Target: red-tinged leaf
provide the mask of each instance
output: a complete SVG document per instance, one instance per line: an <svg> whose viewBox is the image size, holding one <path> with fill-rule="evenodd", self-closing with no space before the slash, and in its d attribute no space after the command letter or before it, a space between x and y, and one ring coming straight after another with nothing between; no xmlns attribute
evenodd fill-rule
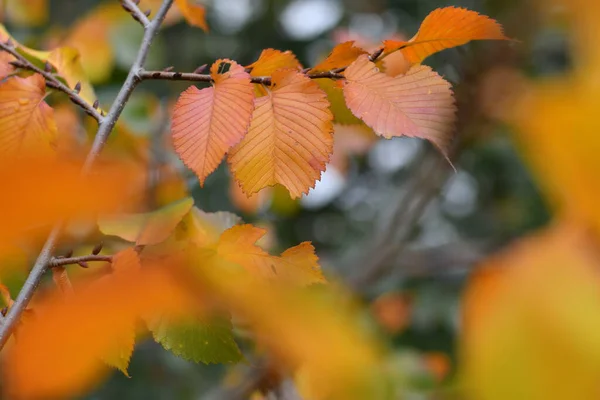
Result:
<svg viewBox="0 0 600 400"><path fill-rule="evenodd" d="M304 75L292 70L279 70L272 75L272 86L268 95L255 100L256 104L249 132L241 142L231 150L228 160L235 176L246 194L252 194L265 187L280 184L286 187L292 197L298 197L303 193L307 193L324 170L333 148L332 117L326 95L317 84Z"/></svg>
<svg viewBox="0 0 600 400"><path fill-rule="evenodd" d="M200 90L193 85L182 93L177 102L173 113L172 132L174 147L184 164L194 171L203 185L207 176L215 170L228 150L242 140L248 129L253 109L253 87L250 81L250 77L238 63L227 60L217 60L211 68L211 75L215 82L212 87ZM218 71L222 63L230 63L230 68L228 72L220 73Z"/></svg>
<svg viewBox="0 0 600 400"><path fill-rule="evenodd" d="M89 390L107 371L101 360L103 356L110 356L121 343L123 338L131 329L136 318L143 316L179 316L194 309L191 296L180 279L173 274L173 265L164 266L147 264L141 270L118 264L135 259L133 249L124 250L126 257L116 257L114 261L116 267L121 273L112 274L90 284L77 286L74 295L66 299L59 292L42 299L34 306L34 316L20 326L18 337L5 351L2 366L3 398L75 398Z"/></svg>
<svg viewBox="0 0 600 400"><path fill-rule="evenodd" d="M203 5L196 4L194 0L175 0L175 2L185 19L190 25L198 27L202 29L206 32L208 32L209 28L206 22L206 11Z"/></svg>
<svg viewBox="0 0 600 400"><path fill-rule="evenodd" d="M344 88L344 96L349 109L360 118L379 135L388 138L405 135L429 140L446 155L455 118L455 105L450 84L426 66L413 66L406 74L392 78L379 72L375 64L369 61L367 55L362 55L345 71L346 81Z"/></svg>
<svg viewBox="0 0 600 400"><path fill-rule="evenodd" d="M473 40L510 40L504 34L501 26L497 21L473 11L462 8L448 7L434 10L424 20L417 34L407 42L390 40L384 41L384 49L387 54L399 49L412 64L419 63L429 56L442 50L465 44Z"/></svg>
<svg viewBox="0 0 600 400"><path fill-rule="evenodd" d="M318 263L318 258L315 254L313 246L308 242L304 242L283 252L280 257L272 256L264 250L256 245L256 242L266 234L266 230L248 224L234 226L223 232L216 246L217 254L227 261L241 265L252 272L268 278L283 280L293 283L303 285L326 282Z"/></svg>
<svg viewBox="0 0 600 400"><path fill-rule="evenodd" d="M328 56L327 58L312 69L313 72L320 71L326 71L346 67L356 60L360 55L368 53L366 51L359 47L354 46L354 41L347 41L336 46Z"/></svg>
<svg viewBox="0 0 600 400"><path fill-rule="evenodd" d="M26 78L13 77L0 84L0 155L13 154L23 151L34 151L41 152L50 151L56 140L57 130L53 115L53 110L44 102L45 90L45 79L40 75L36 74Z"/></svg>
<svg viewBox="0 0 600 400"><path fill-rule="evenodd" d="M279 69L300 69L301 65L294 54L290 51L283 51L272 49L266 49L261 52L259 59L245 68L250 69L250 74L253 76L269 76Z"/></svg>

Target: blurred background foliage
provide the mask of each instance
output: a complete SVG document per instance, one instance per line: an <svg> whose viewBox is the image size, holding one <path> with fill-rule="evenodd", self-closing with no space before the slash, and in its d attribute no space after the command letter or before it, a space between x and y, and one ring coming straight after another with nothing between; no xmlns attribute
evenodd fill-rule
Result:
<svg viewBox="0 0 600 400"><path fill-rule="evenodd" d="M512 66L533 78L562 74L571 66L567 37L560 23L543 25L527 0L206 0L209 34L188 26L174 17L155 42L147 65L151 70L173 66L178 71L192 71L219 58L230 58L246 66L256 60L265 47L293 51L304 66L314 65L338 42L354 39L369 47L391 36L411 38L426 15L435 8L451 5L465 7L486 14L503 24L507 35L519 39L519 43L479 42L444 51L425 61L454 85L459 108L458 134L451 159L455 170L425 142L408 138L377 140L368 133L337 126L335 158L314 190L297 202L290 199L286 192L277 188L248 201L243 198L223 166L207 180L205 187L200 189L197 179L161 146L168 132L168 111L179 93L190 85L182 82L144 82L135 92L122 117L125 137L114 136L127 146L148 148L156 176L174 176L171 186L161 185L149 201L149 208L171 201L182 192L182 181L204 211L231 211L242 215L246 221L273 228L266 244L277 251L307 240L313 241L327 275L340 277L361 296L371 314L370 321L388 337L394 352L390 368L396 368L407 398L429 398L449 391L456 368L456 349L460 295L469 272L481 258L515 239L544 225L550 219L547 206L516 148L510 127L495 117L503 98L502 76ZM116 0L24 0L6 2L3 19L10 33L22 43L38 49L65 43L77 46L102 106L107 107L121 84L136 53L143 31L120 9ZM131 380L116 371L110 379L87 398L193 399L209 397L226 373L235 382L236 373L223 366L194 365L165 352L155 343L145 342L136 347L129 372ZM71 113L65 112L61 128L74 129Z"/></svg>

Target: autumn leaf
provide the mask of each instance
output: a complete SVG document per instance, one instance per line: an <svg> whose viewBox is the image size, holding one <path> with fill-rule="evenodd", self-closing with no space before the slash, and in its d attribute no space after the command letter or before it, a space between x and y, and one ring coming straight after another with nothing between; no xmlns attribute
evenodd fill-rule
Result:
<svg viewBox="0 0 600 400"><path fill-rule="evenodd" d="M191 308L191 300L180 281L171 273L172 265L165 267L149 264L144 266L143 270L119 264L129 262L136 257L131 249L124 251L126 257L115 259L116 269L122 271L87 285L77 287L73 296L67 299L58 292L36 302L34 316L20 327L17 340L5 351L2 370L5 393L9 398L73 398L86 392L107 372L100 358L115 351L115 346L130 329L134 320L142 315L179 315ZM52 332L52 334L40 334L40 332Z"/></svg>
<svg viewBox="0 0 600 400"><path fill-rule="evenodd" d="M205 10L204 6L194 3L194 0L175 0L175 3L181 12L185 19L190 25L198 27L202 29L207 33L209 29L205 17L206 10Z"/></svg>
<svg viewBox="0 0 600 400"><path fill-rule="evenodd" d="M25 78L14 76L0 84L0 155L15 154L22 151L34 151L39 152L50 151L56 142L58 133L53 116L53 109L44 102L45 92L45 80L41 75L35 74Z"/></svg>
<svg viewBox="0 0 600 400"><path fill-rule="evenodd" d="M566 224L559 224L544 232L521 240L483 263L470 278L462 303L463 327L460 338L464 385L469 398L494 400L524 398L538 399L593 398L598 394L598 369L600 365L600 322L598 318L600 311L600 276L597 269L600 264L595 244L591 237L579 228Z"/></svg>
<svg viewBox="0 0 600 400"><path fill-rule="evenodd" d="M153 212L141 214L132 214L102 218L98 221L98 225L101 232L106 235L114 235L130 242L134 242L138 245L151 245L160 243L168 238L186 214L188 214L193 205L193 198L187 197L166 206Z"/></svg>
<svg viewBox="0 0 600 400"><path fill-rule="evenodd" d="M328 56L328 57L312 69L312 72L325 71L346 67L356 60L360 55L368 53L366 51L359 47L354 46L354 41L347 41L336 46Z"/></svg>
<svg viewBox="0 0 600 400"><path fill-rule="evenodd" d="M152 323L147 324L153 335L155 341L174 354L189 361L200 362L207 364L239 362L242 358L242 354L233 336L231 322L223 317L209 319L205 317L199 318L189 317L177 320L169 320L165 318L161 318Z"/></svg>
<svg viewBox="0 0 600 400"><path fill-rule="evenodd" d="M17 41L9 34L4 25L0 24L0 40L6 41L9 39L13 42L16 48L29 57L33 57L38 62L43 64L47 62L56 69L58 74L65 80L70 88L74 89L77 83L81 83L80 96L91 105L96 99L93 88L89 82L85 74L80 60L80 56L77 50L71 47L63 47L57 48L51 51L40 51L29 48L21 44Z"/></svg>
<svg viewBox="0 0 600 400"><path fill-rule="evenodd" d="M6 52L0 52L0 79L3 79L15 71L15 67L8 63L15 60L14 56Z"/></svg>
<svg viewBox="0 0 600 400"><path fill-rule="evenodd" d="M385 398L386 386L386 373L382 371L377 346L373 339L362 327L355 309L338 293L320 291L318 287L310 291L296 285L283 282L274 285L243 270L231 268L228 262L216 254L209 258L205 252L199 251L194 270L206 293L215 303L226 307L246 321L254 334L258 344L269 352L277 366L290 371L301 370L314 399L350 399Z"/></svg>
<svg viewBox="0 0 600 400"><path fill-rule="evenodd" d="M211 75L215 82L214 86L200 90L192 86L182 93L177 102L173 113L172 134L175 149L185 165L194 171L203 185L207 176L215 170L228 150L242 140L248 129L253 108L253 88L250 82L250 77L241 66L231 60L217 60L211 68ZM229 72L219 73L219 69L223 63L230 63Z"/></svg>
<svg viewBox="0 0 600 400"><path fill-rule="evenodd" d="M447 7L434 10L424 20L417 34L408 41L400 41L388 40L384 41L384 52L390 53L399 49L410 63L414 64L419 63L429 56L435 53L445 49L462 45L474 40L510 40L504 35L501 25L494 20L488 17L467 9L454 7Z"/></svg>
<svg viewBox="0 0 600 400"><path fill-rule="evenodd" d="M295 55L290 51L283 51L272 49L266 49L261 52L258 60L245 67L250 70L251 76L270 76L276 71L282 69L300 69L301 66Z"/></svg>
<svg viewBox="0 0 600 400"><path fill-rule="evenodd" d="M259 275L273 279L283 280L297 284L304 285L326 282L318 263L318 258L315 254L313 246L308 242L304 242L283 252L280 257L272 256L264 250L256 245L257 241L266 234L266 230L246 224L234 226L223 233L215 247L217 254L225 260L238 264Z"/></svg>
<svg viewBox="0 0 600 400"><path fill-rule="evenodd" d="M111 28L122 21L129 18L118 4L103 4L95 9L84 17L78 20L76 24L70 29L68 34L63 43L67 46L77 49L80 55L81 66L92 83L102 82L108 79L113 68L114 64L114 54L110 40L110 36Z"/></svg>
<svg viewBox="0 0 600 400"><path fill-rule="evenodd" d="M366 55L362 55L345 70L346 81L344 85L344 95L348 108L379 135L388 138L405 135L429 140L434 144L446 155L452 138L451 134L455 117L455 105L450 84L427 66L414 66L405 74L393 78L379 72L374 63L370 62Z"/></svg>
<svg viewBox="0 0 600 400"><path fill-rule="evenodd" d="M49 0L5 0L4 6L8 19L15 25L27 27L37 27L46 23L49 15Z"/></svg>
<svg viewBox="0 0 600 400"><path fill-rule="evenodd" d="M46 228L50 224L66 219L85 219L102 212L108 213L127 208L135 198L136 191L144 181L142 172L128 164L121 163L98 165L88 177L81 177L81 166L63 159L45 158L37 154L20 154L19 157L0 156L0 180L3 189L0 198L0 216L2 220L0 227L0 253L4 250L4 246L32 236L31 228ZM31 192L35 187L35 197Z"/></svg>
<svg viewBox="0 0 600 400"><path fill-rule="evenodd" d="M331 79L317 79L317 83L322 90L327 94L327 98L330 103L330 110L332 113L334 118L333 122L338 124L349 125L364 125L361 119L355 116L348 108L345 101L343 93L343 87L340 81L336 81Z"/></svg>
<svg viewBox="0 0 600 400"><path fill-rule="evenodd" d="M292 197L298 197L314 186L329 159L333 145L331 115L325 93L314 82L304 75L292 70L280 70L273 73L271 89L268 95L257 99L249 131L243 140L230 151L228 159L235 177L246 194L256 193L263 188L279 183L288 189Z"/></svg>

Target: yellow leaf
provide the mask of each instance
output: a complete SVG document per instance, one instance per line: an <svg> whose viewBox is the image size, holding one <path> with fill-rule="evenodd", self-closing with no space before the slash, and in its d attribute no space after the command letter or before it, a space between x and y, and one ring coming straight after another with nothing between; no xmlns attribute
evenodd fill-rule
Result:
<svg viewBox="0 0 600 400"><path fill-rule="evenodd" d="M332 151L333 144L331 114L325 93L314 82L304 75L292 70L280 70L273 73L271 90L268 95L255 100L255 107L249 131L242 141L230 151L228 159L235 177L246 194L256 193L263 188L279 183L288 189L292 197L298 197L303 193L307 193L324 170Z"/></svg>
<svg viewBox="0 0 600 400"><path fill-rule="evenodd" d="M97 8L80 20L70 29L67 37L64 41L64 45L77 49L80 55L81 66L92 83L103 82L109 78L114 65L114 55L110 40L110 29L116 24L130 17L123 11L119 4L106 4Z"/></svg>
<svg viewBox="0 0 600 400"><path fill-rule="evenodd" d="M598 271L600 263L591 238L574 226L559 225L542 234L522 240L486 262L473 275L465 292L462 306L464 322L461 338L465 387L471 398L486 400L505 399L538 399L595 398L600 388L598 383L600 363L600 278Z"/></svg>
<svg viewBox="0 0 600 400"><path fill-rule="evenodd" d="M269 278L283 280L302 285L327 282L322 274L314 248L309 242L304 242L283 252L280 257L272 256L256 245L256 242L266 234L266 230L249 225L237 225L223 232L216 246L216 251L224 260L244 266L250 271Z"/></svg>
<svg viewBox="0 0 600 400"><path fill-rule="evenodd" d="M175 229L185 215L189 212L193 205L193 200L190 196L155 211L143 214L132 214L100 219L98 222L99 229L106 235L114 235L139 245L150 245L157 244L167 239Z"/></svg>
<svg viewBox="0 0 600 400"><path fill-rule="evenodd" d="M7 31L4 25L0 24L0 40L6 41L10 38L17 48L27 55L36 58L42 63L47 62L56 69L59 75L65 79L69 87L73 89L78 82L81 84L80 96L91 105L96 99L93 88L86 77L80 62L79 54L76 49L69 47L65 47L57 48L51 51L40 51L29 48L17 42Z"/></svg>
<svg viewBox="0 0 600 400"><path fill-rule="evenodd" d="M45 93L45 80L41 75L35 74L26 78L12 77L0 84L0 155L16 154L22 151L49 152L55 144L58 134L52 108L44 101Z"/></svg>
<svg viewBox="0 0 600 400"><path fill-rule="evenodd" d="M238 269L232 268L228 262L215 254L211 259L206 252L199 252L200 260L193 264L200 266L194 270L204 285L204 291L215 303L226 307L249 323L259 345L268 350L279 367L291 371L301 369L312 399L383 399L387 390L385 374L382 370L378 348L373 338L362 329L355 309L339 293L314 290L309 291L296 285L279 282L275 285Z"/></svg>
<svg viewBox="0 0 600 400"><path fill-rule="evenodd" d="M434 10L424 20L417 34L407 42L390 40L384 41L384 49L387 54L399 49L410 63L415 64L421 62L430 55L445 49L465 44L473 40L510 40L504 35L501 25L491 18L463 8L447 7Z"/></svg>
<svg viewBox="0 0 600 400"><path fill-rule="evenodd" d="M214 86L200 90L192 86L182 93L177 102L173 113L172 134L175 149L185 165L194 171L198 177L202 187L207 176L215 170L228 150L242 140L248 129L254 106L253 101L253 88L250 82L250 77L241 66L231 60L217 60L211 68L211 75L215 82ZM223 63L230 63L230 71L223 73L218 73Z"/></svg>

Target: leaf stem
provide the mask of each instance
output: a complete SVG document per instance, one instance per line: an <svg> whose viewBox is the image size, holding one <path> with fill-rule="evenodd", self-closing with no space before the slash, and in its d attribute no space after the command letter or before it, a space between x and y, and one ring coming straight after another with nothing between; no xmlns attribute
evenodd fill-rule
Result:
<svg viewBox="0 0 600 400"><path fill-rule="evenodd" d="M174 0L164 0L153 20L146 26L144 34L135 62L131 67L127 77L115 99L107 115L100 119L99 126L93 143L82 170L82 174L87 175L103 148L123 109L132 92L141 80L139 74L142 69L152 42ZM0 326L0 350L4 347L22 313L23 313L32 297L44 274L48 269L52 260L52 253L62 230L62 223L58 223L52 230L45 243L31 271L11 308ZM4 44L2 49L11 49L17 54L12 47Z"/></svg>

